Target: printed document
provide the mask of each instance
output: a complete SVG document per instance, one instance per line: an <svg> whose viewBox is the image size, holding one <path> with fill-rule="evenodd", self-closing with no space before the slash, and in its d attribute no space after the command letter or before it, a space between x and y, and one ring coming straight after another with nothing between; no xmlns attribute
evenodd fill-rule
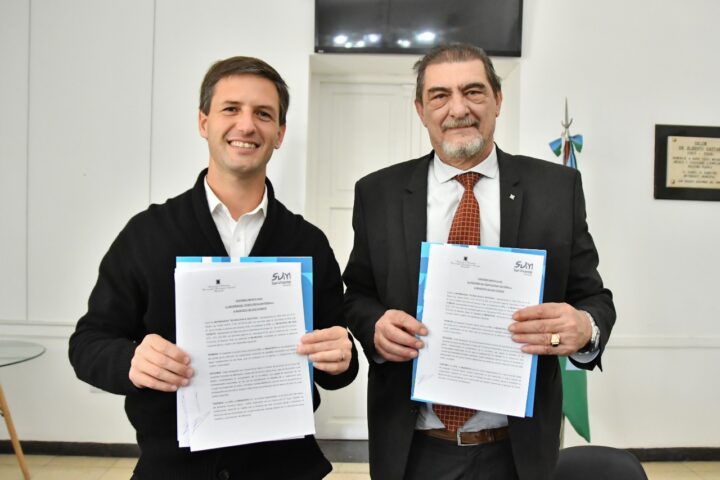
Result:
<svg viewBox="0 0 720 480"><path fill-rule="evenodd" d="M296 346L304 332L313 328L306 326L303 295L304 278L300 262L269 262L263 259L236 261L179 257L175 272L177 345L189 354L194 374L189 385L178 390L178 440L181 447L189 446L192 451L298 437L314 433L314 425L310 370L307 357L296 354Z"/></svg>
<svg viewBox="0 0 720 480"><path fill-rule="evenodd" d="M420 280L417 318L427 326L429 335L422 338L426 345L414 361L412 399L522 417L532 415L537 356L521 352L521 345L512 341L508 327L512 322L512 314L520 308L541 303L545 268L545 251L424 243L422 247Z"/></svg>

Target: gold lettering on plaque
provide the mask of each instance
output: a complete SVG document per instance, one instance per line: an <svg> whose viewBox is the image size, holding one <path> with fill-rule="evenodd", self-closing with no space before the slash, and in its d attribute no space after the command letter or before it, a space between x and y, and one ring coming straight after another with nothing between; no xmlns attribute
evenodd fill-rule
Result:
<svg viewBox="0 0 720 480"><path fill-rule="evenodd" d="M720 138L667 136L667 174L666 187L671 188L720 189Z"/></svg>

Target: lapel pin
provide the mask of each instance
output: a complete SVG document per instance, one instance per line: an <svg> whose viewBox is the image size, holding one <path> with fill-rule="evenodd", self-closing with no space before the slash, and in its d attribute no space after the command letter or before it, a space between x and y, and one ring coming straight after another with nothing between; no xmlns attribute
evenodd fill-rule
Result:
<svg viewBox="0 0 720 480"><path fill-rule="evenodd" d="M515 199L515 195L514 194L510 194L509 197L512 201L513 200Z"/></svg>

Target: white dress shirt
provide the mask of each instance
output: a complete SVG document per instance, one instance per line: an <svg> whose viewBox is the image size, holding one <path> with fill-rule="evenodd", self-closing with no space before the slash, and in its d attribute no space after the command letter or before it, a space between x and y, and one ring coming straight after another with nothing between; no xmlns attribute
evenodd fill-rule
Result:
<svg viewBox="0 0 720 480"><path fill-rule="evenodd" d="M427 234L428 242L446 243L456 209L464 192L464 188L454 177L465 172L442 162L436 154L429 168L428 175ZM479 204L480 220L481 245L496 247L500 246L500 181L496 147L494 146L489 156L479 164L467 171L479 172L482 176L475 185L473 192ZM507 425L507 416L495 413L479 411L467 421L460 431L477 431L490 428L495 428ZM427 403L421 407L416 425L416 429L426 429L445 428L432 409L432 404ZM598 355L598 351L584 353L575 353L570 357L581 363L589 363Z"/></svg>
<svg viewBox="0 0 720 480"><path fill-rule="evenodd" d="M210 212L219 234L229 256L234 257L248 256L252 249L265 219L268 205L267 188L265 188L261 202L255 209L243 215L236 221L232 217L228 209L213 192L207 181L207 176L204 183L206 195Z"/></svg>
<svg viewBox="0 0 720 480"><path fill-rule="evenodd" d="M464 192L464 187L453 177L465 172L442 162L436 154L428 170L427 232L427 242L446 243L456 209ZM473 192L478 202L480 211L480 231L481 245L498 247L500 240L500 186L496 147L486 159L468 171L479 172L482 176L475 185ZM479 411L461 427L459 431L476 431L504 426L508 424L506 415ZM432 404L428 403L421 406L416 426L417 429L442 429L444 426L432 409Z"/></svg>

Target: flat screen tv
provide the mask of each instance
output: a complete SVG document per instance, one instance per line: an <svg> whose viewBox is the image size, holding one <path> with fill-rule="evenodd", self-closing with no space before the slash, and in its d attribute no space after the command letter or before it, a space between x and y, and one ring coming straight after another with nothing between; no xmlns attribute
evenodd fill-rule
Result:
<svg viewBox="0 0 720 480"><path fill-rule="evenodd" d="M459 42L471 43L484 49L489 55L519 57L521 53L522 21L522 0L315 0L315 51L319 53L397 53L422 54L437 44Z"/></svg>

